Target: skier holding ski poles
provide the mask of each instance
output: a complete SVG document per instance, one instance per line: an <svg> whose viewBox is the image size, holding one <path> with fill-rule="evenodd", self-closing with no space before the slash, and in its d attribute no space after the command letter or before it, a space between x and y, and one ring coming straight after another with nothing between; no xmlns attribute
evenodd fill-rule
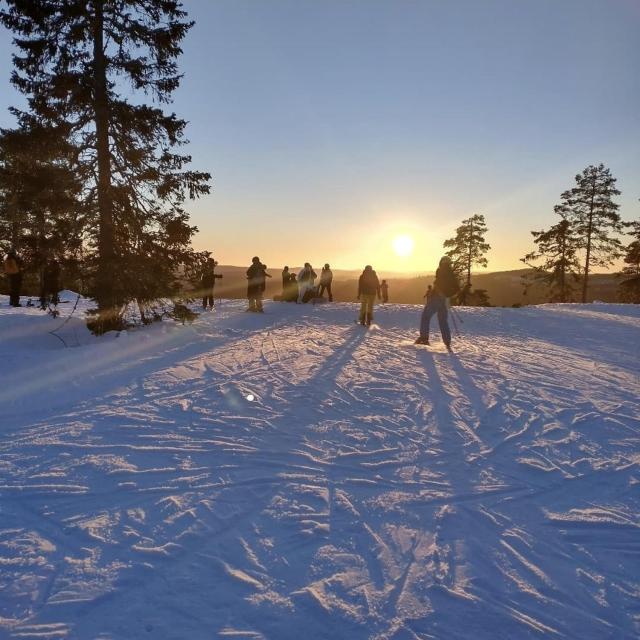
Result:
<svg viewBox="0 0 640 640"><path fill-rule="evenodd" d="M415 344L429 345L429 327L432 316L437 314L442 339L447 349L451 351L451 333L448 322L448 298L456 294L460 288L456 275L452 268L450 256L443 256L439 263L433 288L433 292L423 309L420 326L420 336L415 340Z"/></svg>

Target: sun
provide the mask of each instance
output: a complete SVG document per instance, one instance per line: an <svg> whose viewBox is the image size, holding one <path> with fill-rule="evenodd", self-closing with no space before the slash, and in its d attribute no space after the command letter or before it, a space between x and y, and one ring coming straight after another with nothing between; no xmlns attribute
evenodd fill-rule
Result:
<svg viewBox="0 0 640 640"><path fill-rule="evenodd" d="M396 254L401 257L406 257L412 254L414 247L414 239L407 235L399 235L394 238L393 243L393 248Z"/></svg>

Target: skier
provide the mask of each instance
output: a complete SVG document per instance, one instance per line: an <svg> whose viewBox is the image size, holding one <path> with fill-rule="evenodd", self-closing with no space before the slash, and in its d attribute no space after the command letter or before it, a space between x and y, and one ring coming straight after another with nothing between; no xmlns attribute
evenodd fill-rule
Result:
<svg viewBox="0 0 640 640"><path fill-rule="evenodd" d="M4 270L9 281L10 297L10 305L16 307L20 307L20 292L23 274L23 261L18 255L16 249L12 247L4 259Z"/></svg>
<svg viewBox="0 0 640 640"><path fill-rule="evenodd" d="M320 286L318 294L319 297L323 297L324 292L326 289L328 293L328 297L329 303L333 301L331 285L332 285L333 274L328 263L322 268L320 279Z"/></svg>
<svg viewBox="0 0 640 640"><path fill-rule="evenodd" d="M440 259L433 287L433 293L423 309L420 326L420 336L415 340L415 344L429 345L429 327L432 316L437 313L440 330L444 344L449 351L451 350L451 333L448 322L448 298L456 294L459 289L459 283L451 265L451 260L449 256L445 256Z"/></svg>
<svg viewBox="0 0 640 640"><path fill-rule="evenodd" d="M299 290L298 299L298 303L307 302L312 296L315 288L314 283L317 276L310 263L304 263L304 268L299 272L297 281Z"/></svg>
<svg viewBox="0 0 640 640"><path fill-rule="evenodd" d="M201 282L203 293L203 298L202 303L203 309L207 309L207 304L211 310L214 306L214 294L215 280L223 278L223 275L215 273L215 267L219 264L211 256L206 262L202 273Z"/></svg>
<svg viewBox="0 0 640 640"><path fill-rule="evenodd" d="M359 321L361 325L370 326L373 319L373 308L376 294L379 300L381 296L380 288L380 284L376 273L369 264L364 270L359 279L358 286L358 294L357 299L361 301L361 307L359 317Z"/></svg>
<svg viewBox="0 0 640 640"><path fill-rule="evenodd" d="M380 287L381 288L382 298L382 302L387 304L388 300L388 284L386 280L382 280Z"/></svg>
<svg viewBox="0 0 640 640"><path fill-rule="evenodd" d="M252 265L248 268L246 273L248 281L248 286L247 295L249 306L247 311L252 312L258 312L263 313L262 297L266 287L266 277L272 277L266 271L267 266L261 263L259 257L252 257Z"/></svg>
<svg viewBox="0 0 640 640"><path fill-rule="evenodd" d="M59 298L58 293L60 289L60 266L58 262L55 258L50 258L45 264L42 273L40 296L40 307L43 311L50 305L56 306L59 302Z"/></svg>

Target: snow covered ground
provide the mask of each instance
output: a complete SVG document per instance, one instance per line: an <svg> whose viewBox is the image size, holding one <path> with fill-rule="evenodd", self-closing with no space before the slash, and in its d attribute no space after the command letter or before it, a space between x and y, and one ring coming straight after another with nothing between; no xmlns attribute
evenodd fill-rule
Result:
<svg viewBox="0 0 640 640"><path fill-rule="evenodd" d="M392 304L377 310L376 325L368 331L354 324L355 304L299 306L267 302L265 315L245 314L243 301L228 301L185 327L172 321L99 339L88 335L80 316L86 302L57 334L47 333L61 324L74 302L63 303L63 315L56 320L33 308L9 309L6 296L0 298L0 638L58 639L366 639L637 638L640 632L640 307L613 305L551 305L518 309L461 309L462 333L448 355L436 336L432 349L412 347L420 309Z"/></svg>

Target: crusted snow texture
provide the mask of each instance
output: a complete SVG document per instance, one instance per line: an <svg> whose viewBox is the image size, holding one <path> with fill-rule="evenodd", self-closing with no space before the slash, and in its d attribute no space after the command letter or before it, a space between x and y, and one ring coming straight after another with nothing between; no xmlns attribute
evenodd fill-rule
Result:
<svg viewBox="0 0 640 640"><path fill-rule="evenodd" d="M0 296L0 638L151 638L388 639L637 638L640 634L640 307L619 305L547 305L517 309L460 308L461 330L449 355L435 332L430 348L412 346L421 308L390 304L376 309L376 323L370 330L353 324L356 305L292 305L267 302L265 315L244 314L244 303L229 300L185 326L169 322L97 338L86 332L82 317L91 302L82 300L73 317L60 329L76 298L69 291L56 319L34 308L11 309Z"/></svg>

